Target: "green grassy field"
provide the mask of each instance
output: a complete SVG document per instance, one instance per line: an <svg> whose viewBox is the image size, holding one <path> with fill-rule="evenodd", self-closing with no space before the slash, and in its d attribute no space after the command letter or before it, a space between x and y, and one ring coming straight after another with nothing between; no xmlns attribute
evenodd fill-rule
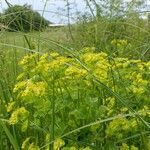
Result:
<svg viewBox="0 0 150 150"><path fill-rule="evenodd" d="M36 32L29 33L25 33L17 32L19 33L13 32L1 32L0 37L1 35L0 41L1 45L5 44L5 48L7 49L17 46L24 48L24 47L28 48L28 44L26 40L25 39L24 35L26 35L29 41L33 47L33 49L36 49L40 44L41 49L45 50L45 49L49 48L49 49L53 47L53 45L51 45L49 41L51 40L56 41L59 43L63 43L66 42L66 44L68 39L69 41L69 37L67 40L66 29L67 28L58 28L54 29L48 28L47 30L40 33ZM40 39L40 43L39 45L39 41Z"/></svg>

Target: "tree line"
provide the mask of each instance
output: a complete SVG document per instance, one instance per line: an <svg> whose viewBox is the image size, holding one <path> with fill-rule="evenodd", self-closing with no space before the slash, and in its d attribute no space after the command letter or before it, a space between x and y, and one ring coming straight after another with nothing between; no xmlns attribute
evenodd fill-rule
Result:
<svg viewBox="0 0 150 150"><path fill-rule="evenodd" d="M39 31L44 29L49 25L50 21L47 20L36 11L33 10L31 6L31 5L24 4L23 6L18 5L10 6L6 9L5 9L3 13L0 14L0 22L1 26L3 26L7 27L7 30L12 31L22 31L26 32L33 31Z"/></svg>

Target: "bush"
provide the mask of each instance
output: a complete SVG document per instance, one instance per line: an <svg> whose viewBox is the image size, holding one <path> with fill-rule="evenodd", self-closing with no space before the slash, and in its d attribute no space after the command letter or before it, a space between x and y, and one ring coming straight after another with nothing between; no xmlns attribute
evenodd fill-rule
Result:
<svg viewBox="0 0 150 150"><path fill-rule="evenodd" d="M44 18L37 12L32 10L31 6L26 4L22 6L18 5L15 5L5 10L3 16L5 17L0 21L2 22L6 25L8 25L9 29L9 30L14 31L24 31L26 32L34 30L38 31L44 29L47 25L48 27L49 22Z"/></svg>

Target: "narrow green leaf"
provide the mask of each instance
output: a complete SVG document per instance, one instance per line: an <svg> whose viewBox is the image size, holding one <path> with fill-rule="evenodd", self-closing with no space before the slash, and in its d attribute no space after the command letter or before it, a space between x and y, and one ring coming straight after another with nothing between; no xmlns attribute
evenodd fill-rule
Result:
<svg viewBox="0 0 150 150"><path fill-rule="evenodd" d="M19 150L19 146L17 142L14 138L13 136L5 124L0 120L0 124L3 128L7 136L10 141L10 142L12 145L14 149L15 150Z"/></svg>

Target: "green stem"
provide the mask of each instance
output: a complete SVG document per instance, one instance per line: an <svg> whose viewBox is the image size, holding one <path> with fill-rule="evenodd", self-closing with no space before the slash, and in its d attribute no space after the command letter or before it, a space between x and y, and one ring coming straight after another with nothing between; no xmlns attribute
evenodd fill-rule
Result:
<svg viewBox="0 0 150 150"><path fill-rule="evenodd" d="M52 112L51 116L52 114L51 123L51 133L50 136L51 134L50 138L51 136L51 141L54 141L55 139L55 130L54 132L55 128L55 83L54 76L53 74L53 79L52 86L53 94L51 102L52 108ZM50 146L50 150L53 150L53 142Z"/></svg>

